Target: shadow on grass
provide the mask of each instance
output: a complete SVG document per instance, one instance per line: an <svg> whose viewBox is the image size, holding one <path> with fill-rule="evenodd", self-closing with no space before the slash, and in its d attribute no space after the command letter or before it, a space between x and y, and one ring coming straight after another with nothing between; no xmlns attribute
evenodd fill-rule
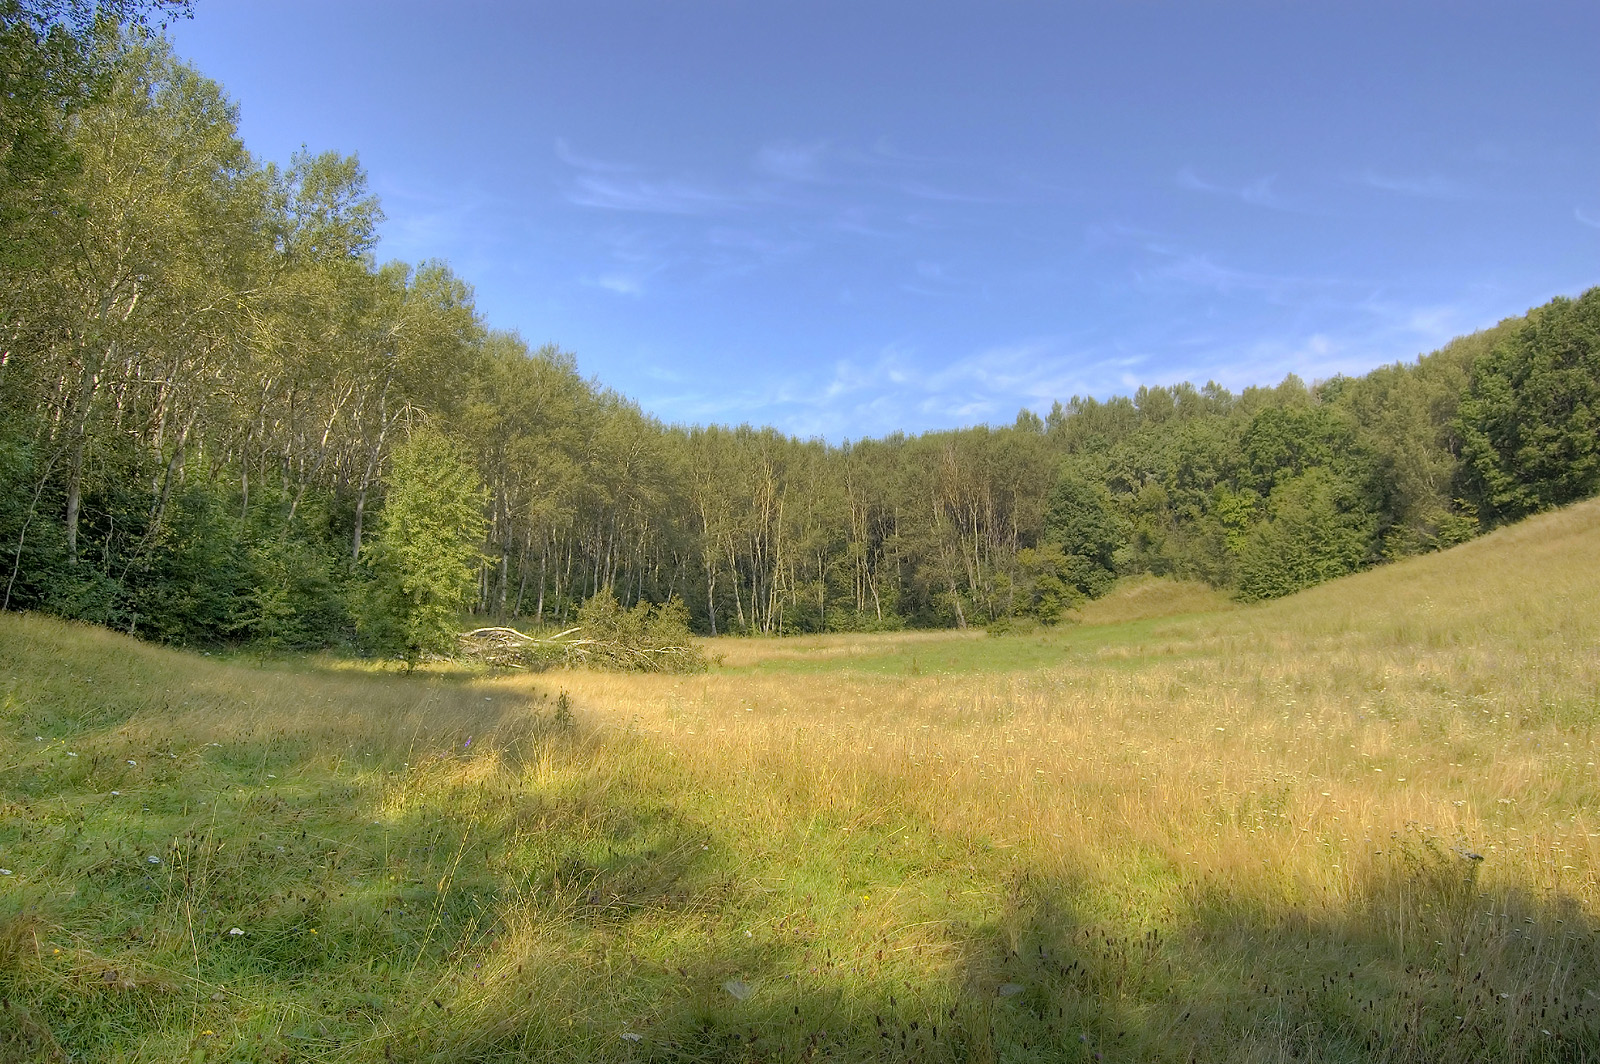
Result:
<svg viewBox="0 0 1600 1064"><path fill-rule="evenodd" d="M711 935L684 949L690 959L668 963L607 953L608 945L633 941L629 921L680 917L696 908L694 889L677 909L606 909L606 930L521 950L514 964L472 988L430 1026L393 1025L387 1050L395 1059L508 1061L543 1055L600 1060L715 1061L788 1060L1059 1061L1583 1061L1600 1059L1599 927L1566 896L1539 899L1517 892L1490 897L1477 887L1477 865L1419 837L1401 844L1353 890L1350 908L1331 912L1243 896L1223 884L1196 884L1180 909L1160 914L1142 928L1091 918L1078 908L1097 888L1017 871L1007 885L1002 910L986 924L951 931L957 962L942 979L905 983L864 956L824 962L805 944ZM724 899L711 899L703 910L716 913ZM635 874L612 867L601 876Z"/></svg>
<svg viewBox="0 0 1600 1064"><path fill-rule="evenodd" d="M80 883L71 900L31 893L32 906L0 905L0 1060L102 1059L206 1048L202 1029L233 1029L222 1060L421 1061L619 1060L1226 1061L1579 1061L1600 1059L1600 930L1570 897L1480 891L1475 863L1422 836L1398 840L1333 910L1245 894L1228 882L1191 881L1152 913L1106 916L1104 883L1048 877L1019 864L997 885L998 906L981 920L943 924L943 951L919 973L885 958L900 942L889 930L837 956L838 941L783 931L763 918L761 892L735 873L739 855L719 851L716 832L656 793L592 788L580 774L535 793L477 785L464 757L430 766L439 803L385 811L390 795L353 796L371 836L332 838L325 798L256 795L235 812L228 833L180 832L146 871L138 847L107 848L115 825L59 834L60 880ZM443 812L472 790L476 825L469 830Z"/></svg>

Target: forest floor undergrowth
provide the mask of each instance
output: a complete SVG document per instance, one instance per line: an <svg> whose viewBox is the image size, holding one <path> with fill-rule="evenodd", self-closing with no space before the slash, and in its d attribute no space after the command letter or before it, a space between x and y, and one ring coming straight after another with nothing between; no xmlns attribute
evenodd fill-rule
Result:
<svg viewBox="0 0 1600 1064"><path fill-rule="evenodd" d="M260 667L154 647L105 631L32 616L0 616L0 1061L972 1060L977 1061L1600 1061L1600 503L1539 517L1450 551L1390 565L1271 603L1242 608L1191 587L1142 582L1086 609L1078 624L1023 634L923 633L715 642L724 664L703 675L395 673L304 660Z"/></svg>

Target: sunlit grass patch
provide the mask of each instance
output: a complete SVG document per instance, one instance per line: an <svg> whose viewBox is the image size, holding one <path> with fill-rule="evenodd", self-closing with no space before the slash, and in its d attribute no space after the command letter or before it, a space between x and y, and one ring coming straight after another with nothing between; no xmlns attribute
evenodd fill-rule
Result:
<svg viewBox="0 0 1600 1064"><path fill-rule="evenodd" d="M1121 579L1105 596L1085 603L1074 613L1074 620L1083 625L1103 625L1190 614L1215 613L1240 608L1226 593L1197 581L1184 581L1147 575Z"/></svg>

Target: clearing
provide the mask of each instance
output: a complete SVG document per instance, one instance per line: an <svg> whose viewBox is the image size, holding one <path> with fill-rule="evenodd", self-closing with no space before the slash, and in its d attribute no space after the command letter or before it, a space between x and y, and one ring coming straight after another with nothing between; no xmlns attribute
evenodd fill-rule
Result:
<svg viewBox="0 0 1600 1064"><path fill-rule="evenodd" d="M702 676L397 674L321 659L253 666L148 646L105 631L28 616L0 615L0 1061L791 1060L1567 1061L1600 1059L1600 750L1600 502L1546 515L1450 551L1381 568L1270 604L1242 608L1195 587L1148 581L1124 587L1068 627L1000 637L954 632L716 642L725 664Z"/></svg>

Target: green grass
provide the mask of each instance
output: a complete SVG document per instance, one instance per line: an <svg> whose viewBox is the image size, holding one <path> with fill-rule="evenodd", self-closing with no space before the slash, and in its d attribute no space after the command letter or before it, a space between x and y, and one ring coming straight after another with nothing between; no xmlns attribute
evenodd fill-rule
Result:
<svg viewBox="0 0 1600 1064"><path fill-rule="evenodd" d="M1570 1061L1600 1059L1600 827L1595 724L1600 715L1600 507L1591 503L1437 555L1243 610L1173 585L1135 583L1075 625L1029 635L924 634L721 643L729 664L704 676L402 674L308 658L255 666L174 652L39 617L0 615L0 868L0 1061L930 1060ZM561 692L577 704L574 726L556 713Z"/></svg>
<svg viewBox="0 0 1600 1064"><path fill-rule="evenodd" d="M793 1052L846 1045L867 1014L894 1014L898 977L919 977L916 953L856 955L849 928L884 890L925 892L903 905L931 922L986 920L983 883L930 840L913 850L869 824L830 856L808 844L824 824L795 825L786 838L729 817L727 804L760 801L748 787L697 799L684 772L644 741L556 728L550 700L492 693L470 683L242 670L132 643L110 634L36 618L4 617L5 734L0 852L11 871L0 892L0 987L11 1026L0 1059L511 1059L538 1046L574 1055L696 1058L707 1052ZM723 987L742 978L761 991L742 1002ZM622 1039L630 1026L650 1032L649 1044Z"/></svg>
<svg viewBox="0 0 1600 1064"><path fill-rule="evenodd" d="M1018 673L1102 656L1110 648L1155 655L1172 651L1162 643L1167 635L1188 630L1182 622L1198 615L1213 619L1238 607L1220 593L1207 589L1198 592L1195 585L1155 578L1138 578L1125 582L1104 599L1088 603L1080 614L1070 615L1065 623L986 637L981 630L917 632L885 636L840 635L792 638L776 653L765 640L721 640L719 648L740 643L752 644L750 649L723 650L733 672L813 674L850 671L871 675L916 677L945 675Z"/></svg>

